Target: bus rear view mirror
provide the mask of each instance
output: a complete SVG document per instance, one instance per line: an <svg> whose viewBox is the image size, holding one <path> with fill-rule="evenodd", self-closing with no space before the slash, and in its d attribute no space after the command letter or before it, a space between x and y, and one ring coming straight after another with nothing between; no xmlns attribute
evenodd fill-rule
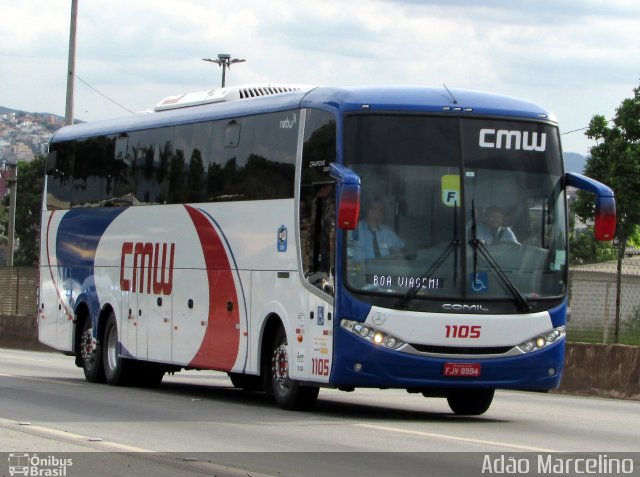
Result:
<svg viewBox="0 0 640 477"><path fill-rule="evenodd" d="M343 230L354 230L357 226L359 216L360 202L360 185L346 184L341 187L340 186L337 218L338 222L338 227Z"/></svg>
<svg viewBox="0 0 640 477"><path fill-rule="evenodd" d="M597 197L596 201L595 216L594 236L596 240L605 241L611 241L614 237L616 225L616 212L615 199L612 197Z"/></svg>
<svg viewBox="0 0 640 477"><path fill-rule="evenodd" d="M360 178L356 173L342 165L335 163L330 163L330 176L337 181L337 227L343 230L354 230L357 226L359 217L360 205L360 188L361 182Z"/></svg>
<svg viewBox="0 0 640 477"><path fill-rule="evenodd" d="M595 180L579 174L570 173L565 174L566 181L566 185L575 187L595 194L595 218L594 236L596 240L605 241L610 241L614 238L616 223L616 209L614 193L611 188Z"/></svg>

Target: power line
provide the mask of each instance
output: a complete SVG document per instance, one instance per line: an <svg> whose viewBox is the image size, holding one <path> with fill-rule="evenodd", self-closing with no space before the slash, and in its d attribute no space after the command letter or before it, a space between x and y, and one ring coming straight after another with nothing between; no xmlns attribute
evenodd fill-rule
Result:
<svg viewBox="0 0 640 477"><path fill-rule="evenodd" d="M586 126L581 128L580 128L569 131L560 134L563 135L570 134L588 129L591 126ZM608 118L607 123L613 122L615 120L613 119L609 119Z"/></svg>
<svg viewBox="0 0 640 477"><path fill-rule="evenodd" d="M589 126L588 126L562 133L561 134L561 135L565 135L581 131L588 129Z"/></svg>
<svg viewBox="0 0 640 477"><path fill-rule="evenodd" d="M122 105L101 92L92 86L84 80L74 73L74 76L81 82L86 86L88 87L109 101L113 103L123 109L132 114L135 112L131 110Z"/></svg>

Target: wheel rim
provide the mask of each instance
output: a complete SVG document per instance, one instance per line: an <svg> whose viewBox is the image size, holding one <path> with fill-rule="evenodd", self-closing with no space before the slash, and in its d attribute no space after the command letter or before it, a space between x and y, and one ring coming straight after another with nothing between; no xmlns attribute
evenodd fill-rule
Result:
<svg viewBox="0 0 640 477"><path fill-rule="evenodd" d="M117 350L117 331L114 325L109 331L106 344L107 348L107 359L109 368L112 370L116 369L118 363Z"/></svg>
<svg viewBox="0 0 640 477"><path fill-rule="evenodd" d="M291 383L288 372L288 356L286 347L287 343L285 338L279 346L274 349L272 360L272 378L274 391L281 395L287 393L291 387Z"/></svg>
<svg viewBox="0 0 640 477"><path fill-rule="evenodd" d="M93 335L92 328L90 325L84 332L81 339L81 352L82 358L87 368L92 368L95 363L95 351L93 345Z"/></svg>

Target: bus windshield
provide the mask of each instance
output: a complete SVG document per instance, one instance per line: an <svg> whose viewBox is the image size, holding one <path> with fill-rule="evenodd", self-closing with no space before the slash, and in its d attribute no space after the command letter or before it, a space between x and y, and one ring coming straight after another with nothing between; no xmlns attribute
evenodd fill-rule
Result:
<svg viewBox="0 0 640 477"><path fill-rule="evenodd" d="M410 307L429 299L488 301L510 301L523 310L530 310L529 303L541 299L562 297L566 288L567 241L562 162L557 128L547 123L505 120L417 115L357 114L346 119L344 161L362 180L362 207L358 228L346 232L346 285L352 292L392 297L397 306Z"/></svg>

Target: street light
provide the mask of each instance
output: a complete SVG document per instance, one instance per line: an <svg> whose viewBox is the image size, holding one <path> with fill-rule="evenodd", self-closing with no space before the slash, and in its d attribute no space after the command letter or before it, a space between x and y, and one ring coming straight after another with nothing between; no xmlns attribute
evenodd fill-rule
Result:
<svg viewBox="0 0 640 477"><path fill-rule="evenodd" d="M244 59L231 58L231 54L218 54L218 58L216 59L203 58L203 61L206 61L215 63L222 67L223 71L222 72L222 82L221 86L225 87L225 76L226 69L230 68L231 64L247 61Z"/></svg>

